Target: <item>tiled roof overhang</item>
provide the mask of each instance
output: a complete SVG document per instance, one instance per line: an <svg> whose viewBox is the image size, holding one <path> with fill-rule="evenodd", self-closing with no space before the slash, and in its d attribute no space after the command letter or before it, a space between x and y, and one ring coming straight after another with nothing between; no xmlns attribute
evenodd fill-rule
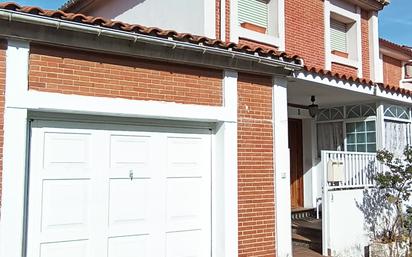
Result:
<svg viewBox="0 0 412 257"><path fill-rule="evenodd" d="M239 44L213 39L207 37L194 35L186 33L181 33L171 30L164 30L153 27L146 27L141 25L124 23L123 22L110 20L100 17L87 16L82 14L68 13L58 10L44 10L38 7L22 6L15 3L0 3L0 9L10 10L12 11L34 15L42 17L50 18L103 28L107 28L113 30L165 39L169 39L174 41L209 47L217 49L230 51L234 54L239 53L245 54L251 57L261 57L267 60L275 60L286 64L290 64L298 66L303 66L303 60L296 55L291 56L283 52L272 49L251 46L246 44Z"/></svg>
<svg viewBox="0 0 412 257"><path fill-rule="evenodd" d="M385 47L400 53L404 54L408 56L412 59L412 49L406 46L402 46L385 39L381 38L379 40L380 48Z"/></svg>
<svg viewBox="0 0 412 257"><path fill-rule="evenodd" d="M336 80L341 81L358 84L365 86L371 87L377 87L384 91L401 94L407 96L412 96L412 91L409 90L401 87L398 85L392 85L380 83L376 83L371 80L368 80L361 78L351 76L347 76L343 74L335 73L332 72L327 70L319 69L314 67L310 67L304 66L303 72L304 71L313 74L315 74L323 78L335 79Z"/></svg>

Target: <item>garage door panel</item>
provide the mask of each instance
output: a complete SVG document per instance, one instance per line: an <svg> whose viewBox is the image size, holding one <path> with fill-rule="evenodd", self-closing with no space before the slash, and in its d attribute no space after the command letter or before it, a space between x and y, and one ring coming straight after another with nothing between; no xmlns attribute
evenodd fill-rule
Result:
<svg viewBox="0 0 412 257"><path fill-rule="evenodd" d="M86 170L90 168L90 139L91 135L89 134L47 132L45 132L44 135L44 159L43 168L47 170L52 170L54 173L67 171Z"/></svg>
<svg viewBox="0 0 412 257"><path fill-rule="evenodd" d="M202 225L202 221L204 217L202 212L202 208L205 204L203 197L204 193L202 180L198 178L175 178L167 180L167 194L166 192L167 201L166 217L167 223L167 231L175 231L197 229Z"/></svg>
<svg viewBox="0 0 412 257"><path fill-rule="evenodd" d="M72 256L81 257L85 257L90 256L89 249L89 240L80 240L78 241L67 241L61 242L45 243L41 244L40 249L40 257L74 257Z"/></svg>
<svg viewBox="0 0 412 257"><path fill-rule="evenodd" d="M209 256L202 245L202 231L198 230L193 231L171 232L167 233L166 240L166 257L196 257L205 256L203 257Z"/></svg>
<svg viewBox="0 0 412 257"><path fill-rule="evenodd" d="M145 257L152 256L154 255L149 255L149 251L148 247L150 236L148 235L134 235L132 236L128 236L109 238L108 243L108 257Z"/></svg>
<svg viewBox="0 0 412 257"><path fill-rule="evenodd" d="M41 201L42 203L42 214L41 216L42 232L47 233L62 233L66 235L70 234L73 236L84 236L88 229L89 224L90 180L85 179L81 180L43 180L43 192Z"/></svg>
<svg viewBox="0 0 412 257"><path fill-rule="evenodd" d="M151 183L150 179L110 179L109 222L110 235L125 234L142 234L147 233L150 229L150 220L152 216L150 214L150 202L151 194L150 189Z"/></svg>
<svg viewBox="0 0 412 257"><path fill-rule="evenodd" d="M31 149L27 247L28 257L64 257L68 256L93 257L154 257L161 256L184 257L210 256L210 206L211 186L210 182L211 154L210 135L196 134L184 129L179 133L177 128L149 129L145 130L131 126L119 126L119 130L108 130L106 125L85 125L73 123L54 124L50 122L33 128Z"/></svg>
<svg viewBox="0 0 412 257"><path fill-rule="evenodd" d="M151 136L139 135L111 135L110 158L110 165L112 169L111 175L121 177L129 176L132 171L135 178L151 177L152 156L153 140Z"/></svg>
<svg viewBox="0 0 412 257"><path fill-rule="evenodd" d="M167 177L201 177L205 172L209 172L205 168L205 154L205 143L203 138L199 137L168 137L167 140L168 152L167 150L168 158Z"/></svg>

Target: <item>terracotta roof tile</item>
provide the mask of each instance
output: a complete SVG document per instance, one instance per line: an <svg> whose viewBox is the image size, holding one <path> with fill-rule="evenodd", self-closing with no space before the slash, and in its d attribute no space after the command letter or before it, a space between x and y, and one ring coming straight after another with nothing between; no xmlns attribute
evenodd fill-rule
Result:
<svg viewBox="0 0 412 257"><path fill-rule="evenodd" d="M347 74L333 73L332 71L320 69L315 67L312 67L304 66L304 70L308 72L315 73L321 76L326 77L334 78L347 81L360 83L361 84L372 86L375 84L372 80L367 80L363 78L361 78L345 75Z"/></svg>
<svg viewBox="0 0 412 257"><path fill-rule="evenodd" d="M312 67L304 66L304 71L317 74L322 77L325 77L334 78L350 82L354 82L365 85L371 87L377 86L381 89L383 90L401 94L409 96L412 96L412 91L405 88L403 88L398 85L392 85L380 83L376 83L371 80L367 80L363 78L361 78L350 76L344 75L346 74L333 73L330 71L321 69L314 67Z"/></svg>
<svg viewBox="0 0 412 257"><path fill-rule="evenodd" d="M141 25L124 23L125 22L116 21L99 17L87 16L82 14L72 13L67 13L60 10L44 10L38 7L25 6L21 6L15 3L9 2L4 3L0 3L0 9L4 9L47 17L97 26L129 32L163 38L171 38L176 41L185 42L196 44L201 44L206 46L213 47L256 55L264 57L268 57L279 60L296 64L302 64L302 60L297 55L291 56L283 52L259 47L254 48L248 45L245 45L222 41L217 39L213 39L202 36L195 35L187 33L181 33L171 30L165 30L154 27L146 27Z"/></svg>
<svg viewBox="0 0 412 257"><path fill-rule="evenodd" d="M411 48L406 46L402 46L400 45L385 39L381 38L379 40L380 47L384 46L385 47L392 49L396 51L401 52L404 54L411 56L412 59L412 50Z"/></svg>

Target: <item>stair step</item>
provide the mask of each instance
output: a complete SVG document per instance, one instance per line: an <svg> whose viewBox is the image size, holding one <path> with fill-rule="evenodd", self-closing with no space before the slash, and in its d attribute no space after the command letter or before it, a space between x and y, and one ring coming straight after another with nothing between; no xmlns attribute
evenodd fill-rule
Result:
<svg viewBox="0 0 412 257"><path fill-rule="evenodd" d="M296 234L292 234L292 241L293 245L298 246L300 246L320 252L322 249L322 241L318 239L314 239L307 237L303 235Z"/></svg>
<svg viewBox="0 0 412 257"><path fill-rule="evenodd" d="M302 219L312 217L316 217L316 209L314 208L295 208L297 209L292 209L292 211L291 216L292 220Z"/></svg>

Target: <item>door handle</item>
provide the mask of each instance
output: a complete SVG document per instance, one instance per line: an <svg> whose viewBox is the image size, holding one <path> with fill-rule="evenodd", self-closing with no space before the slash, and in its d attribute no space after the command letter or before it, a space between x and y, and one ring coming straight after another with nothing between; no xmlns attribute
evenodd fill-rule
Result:
<svg viewBox="0 0 412 257"><path fill-rule="evenodd" d="M133 170L129 170L129 176L132 181L134 177L134 175Z"/></svg>

